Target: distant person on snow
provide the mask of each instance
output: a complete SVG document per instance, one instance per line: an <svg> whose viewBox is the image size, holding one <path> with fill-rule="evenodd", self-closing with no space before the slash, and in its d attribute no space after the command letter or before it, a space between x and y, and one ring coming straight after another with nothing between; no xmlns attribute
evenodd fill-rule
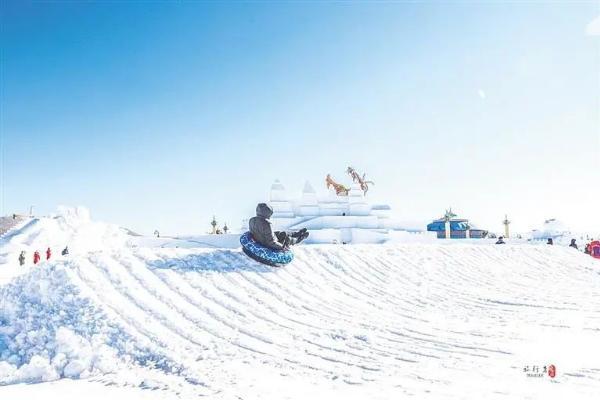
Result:
<svg viewBox="0 0 600 400"><path fill-rule="evenodd" d="M569 247L571 247L575 249L578 249L578 247L576 243L576 239L571 239L571 241Z"/></svg>
<svg viewBox="0 0 600 400"><path fill-rule="evenodd" d="M495 244L506 244L505 241L504 241L502 236L500 236Z"/></svg>
<svg viewBox="0 0 600 400"><path fill-rule="evenodd" d="M590 255L591 255L591 242L585 245L584 253Z"/></svg>
<svg viewBox="0 0 600 400"><path fill-rule="evenodd" d="M51 250L49 246L46 251L46 260L49 260L51 257L51 253L52 255Z"/></svg>
<svg viewBox="0 0 600 400"><path fill-rule="evenodd" d="M62 251L61 253L63 257L64 256L65 256L69 254L68 247L67 245Z"/></svg>
<svg viewBox="0 0 600 400"><path fill-rule="evenodd" d="M36 250L34 253L33 260L34 264L37 264L40 260L41 257L39 251Z"/></svg>
<svg viewBox="0 0 600 400"><path fill-rule="evenodd" d="M25 263L25 251L21 251L21 252L18 259L19 261L20 266L23 266Z"/></svg>
<svg viewBox="0 0 600 400"><path fill-rule="evenodd" d="M547 243L545 244L549 245L553 245L553 240L552 238L548 238L547 241Z"/></svg>
<svg viewBox="0 0 600 400"><path fill-rule="evenodd" d="M251 233L254 240L267 247L276 250L288 249L292 245L296 244L307 238L309 234L305 228L297 232L291 233L277 231L279 232L273 232L270 219L273 213L273 209L266 203L259 203L256 208L256 217L251 218L249 222L250 233Z"/></svg>

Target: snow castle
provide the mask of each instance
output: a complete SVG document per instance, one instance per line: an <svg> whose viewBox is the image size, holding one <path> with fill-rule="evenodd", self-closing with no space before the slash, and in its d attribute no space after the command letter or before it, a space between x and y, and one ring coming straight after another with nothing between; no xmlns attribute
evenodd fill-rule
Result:
<svg viewBox="0 0 600 400"><path fill-rule="evenodd" d="M536 241L545 241L550 238L552 238L554 242L568 244L571 238L575 237L575 235L563 222L558 220L554 218L550 218L552 219L545 220L541 228L532 230L529 234L530 239Z"/></svg>
<svg viewBox="0 0 600 400"><path fill-rule="evenodd" d="M390 231L417 232L409 229L404 229L401 225L390 218L391 207L386 204L372 204L367 201L363 191L358 184L353 184L350 188L347 196L339 196L332 188L320 197L307 180L299 198L291 198L282 183L277 180L271 186L269 202L274 211L271 221L275 230L297 230L306 227L310 232L310 236L307 242L314 243L380 243L390 240Z"/></svg>

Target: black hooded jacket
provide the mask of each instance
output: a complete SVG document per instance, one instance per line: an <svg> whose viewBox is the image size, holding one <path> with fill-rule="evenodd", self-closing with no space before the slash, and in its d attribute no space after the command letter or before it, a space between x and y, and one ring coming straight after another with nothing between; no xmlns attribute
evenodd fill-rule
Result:
<svg viewBox="0 0 600 400"><path fill-rule="evenodd" d="M249 228L252 235L253 239L263 245L272 249L279 250L283 249L284 247L277 239L272 229L271 222L269 219L273 213L273 209L266 203L259 203L256 208L256 217L251 218L249 221Z"/></svg>

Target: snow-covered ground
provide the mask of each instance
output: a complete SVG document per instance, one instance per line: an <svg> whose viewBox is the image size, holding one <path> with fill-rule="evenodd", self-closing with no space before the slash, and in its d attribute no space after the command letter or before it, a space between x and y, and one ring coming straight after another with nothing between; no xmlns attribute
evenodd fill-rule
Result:
<svg viewBox="0 0 600 400"><path fill-rule="evenodd" d="M523 244L499 246L468 242L403 243L380 245L308 245L295 248L295 262L277 270L249 260L239 249L212 248L202 245L171 246L172 240L135 239L116 226L94 222L84 210L63 209L55 218L31 219L0 240L0 332L0 399L72 398L187 399L206 395L219 399L294 399L317 398L395 399L407 396L445 399L474 398L597 398L600 388L600 261L566 247ZM29 257L36 249L43 252L49 245L55 252L51 259L33 267ZM524 369L542 368L555 364L557 376L529 377ZM28 252L27 266L19 267L16 258L22 249ZM70 256L58 256L64 246L69 244Z"/></svg>

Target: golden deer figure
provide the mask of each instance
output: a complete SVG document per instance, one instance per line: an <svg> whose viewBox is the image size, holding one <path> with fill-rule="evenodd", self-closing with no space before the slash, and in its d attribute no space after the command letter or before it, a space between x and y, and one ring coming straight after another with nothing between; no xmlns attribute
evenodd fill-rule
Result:
<svg viewBox="0 0 600 400"><path fill-rule="evenodd" d="M365 180L366 178L366 174L363 174L362 177L358 174L354 168L350 167L348 167L346 172L352 177L353 182L358 182L365 195L368 191L369 187L368 184L374 185L374 182Z"/></svg>
<svg viewBox="0 0 600 400"><path fill-rule="evenodd" d="M326 181L327 188L333 187L336 192L337 196L347 196L349 191L350 190L343 185L338 183L333 180L330 174L327 174Z"/></svg>

